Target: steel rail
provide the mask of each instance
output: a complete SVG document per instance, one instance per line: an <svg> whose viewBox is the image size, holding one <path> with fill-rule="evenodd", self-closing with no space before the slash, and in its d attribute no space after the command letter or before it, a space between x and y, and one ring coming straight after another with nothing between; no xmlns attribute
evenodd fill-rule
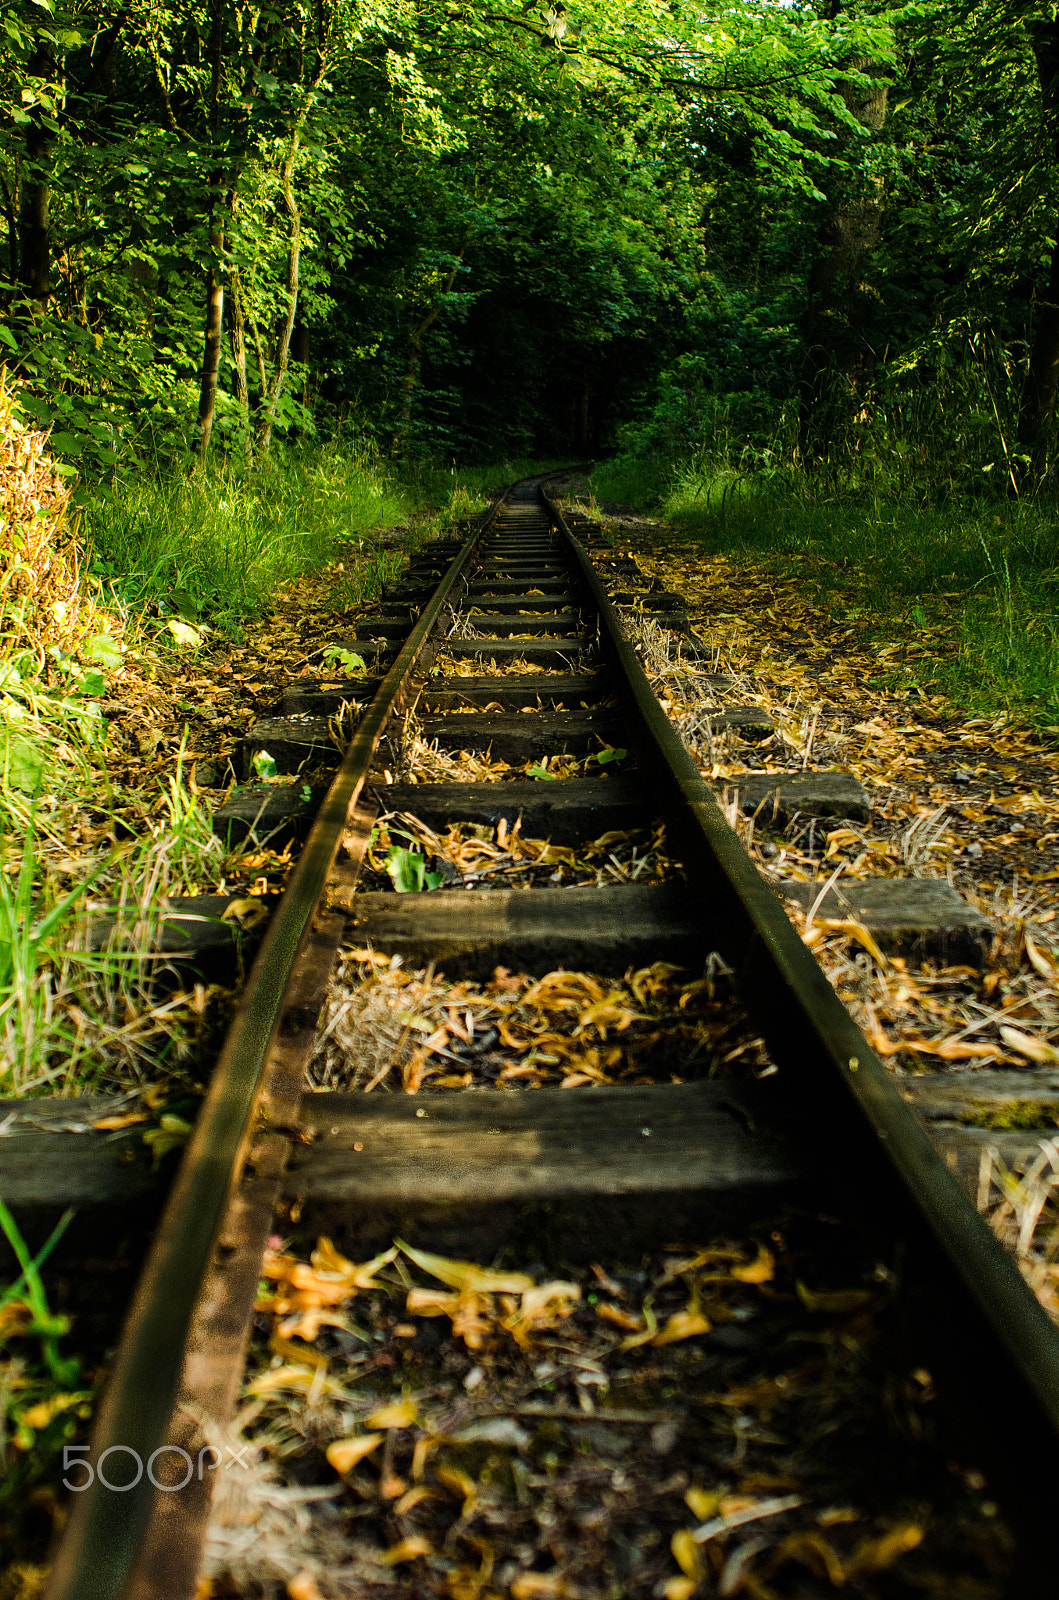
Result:
<svg viewBox="0 0 1059 1600"><path fill-rule="evenodd" d="M324 800L253 965L149 1251L124 1325L118 1356L93 1429L89 1461L99 1462L109 1450L140 1471L136 1483L109 1489L96 1472L89 1487L77 1495L45 1592L45 1600L121 1600L131 1582L156 1490L146 1466L163 1445L179 1390L186 1340L200 1286L210 1262L230 1197L240 1180L266 1064L296 960L333 865L348 817L355 806L380 740L439 619L503 501L502 494L481 521L439 583L365 713Z"/></svg>
<svg viewBox="0 0 1059 1600"><path fill-rule="evenodd" d="M683 820L685 840L709 878L711 937L731 968L748 1011L780 1064L795 1068L794 1092L806 1090L803 1072L825 1091L811 1102L816 1135L833 1172L842 1165L842 1139L848 1141L849 1188L862 1194L873 1181L881 1186L874 1207L895 1205L934 1278L934 1311L947 1315L946 1337L954 1338L962 1391L960 1401L975 1418L975 1440L989 1449L991 1476L1008 1517L1054 1572L1053 1517L1059 1498L1059 1333L1005 1250L958 1183L739 841L658 699L621 627L620 620L585 550L541 486L541 499L569 542L581 582L598 612L601 650L615 668L616 686L652 772L668 787L670 801Z"/></svg>

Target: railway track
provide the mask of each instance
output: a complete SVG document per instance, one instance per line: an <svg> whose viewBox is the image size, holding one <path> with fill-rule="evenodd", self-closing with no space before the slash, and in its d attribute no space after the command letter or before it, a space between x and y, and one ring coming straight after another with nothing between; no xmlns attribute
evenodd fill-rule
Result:
<svg viewBox="0 0 1059 1600"><path fill-rule="evenodd" d="M293 770L324 758L335 726L348 730L348 751L320 802L281 905L270 922L147 1257L96 1426L47 1591L49 1599L194 1594L209 1511L211 1474L199 1470L175 1493L184 1460L201 1463L238 1393L263 1257L273 1230L325 1228L367 1254L400 1229L425 1243L466 1239L495 1248L551 1232L557 1249L598 1255L614 1234L642 1243L786 1216L817 1205L857 1215L869 1257L885 1268L901 1336L947 1400L955 1451L984 1473L1016 1536L1018 1583L1049 1566L1049 1519L1059 1481L1059 1337L979 1215L958 1179L971 1145L941 1153L821 974L776 897L750 862L649 686L611 596L627 576L619 558L591 556L537 480L518 485L462 542L429 547L387 597L394 612L336 650L365 659L378 674L369 704L359 683L296 684L251 738ZM664 1070L517 1093L502 1064L484 1076L450 1069L448 1091L365 1095L360 1088L306 1092L330 985L362 948L473 985L501 969L539 979L558 970L619 978L630 970L708 974L710 995L737 992L747 1035L765 1040L741 1078L716 1057L687 1072L676 1033L660 1046ZM122 1161L121 1141L83 1135L75 1159L46 1122L5 1149L0 1181L18 1203L137 1200L145 1175ZM419 894L377 888L381 817L396 871L431 872L430 844L457 823L460 840L531 840L529 887L491 887L487 869ZM237 796L221 823L233 829L296 830L314 785ZM551 884L550 868L599 840L597 881ZM742 736L768 733L758 712L736 706L716 719ZM843 815L859 801L835 778L812 803ZM950 915L952 947L970 955L982 929ZM412 737L448 778L434 781L407 758ZM679 597L656 595L640 602L678 626ZM476 1052L439 1045L437 1059L463 1070ZM754 806L800 803L767 781ZM477 753L477 778L453 779L459 752Z"/></svg>

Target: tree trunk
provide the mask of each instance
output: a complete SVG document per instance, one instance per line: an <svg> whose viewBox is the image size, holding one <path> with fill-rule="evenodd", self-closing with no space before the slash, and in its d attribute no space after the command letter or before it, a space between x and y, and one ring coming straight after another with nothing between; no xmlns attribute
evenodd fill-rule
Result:
<svg viewBox="0 0 1059 1600"><path fill-rule="evenodd" d="M215 411L221 352L224 299L224 287L220 277L220 269L216 261L208 269L206 283L206 310L204 336L204 351L200 385L200 394L197 424L197 449L200 460L205 458L211 435ZM218 256L223 245L223 235L216 231L211 231L211 245Z"/></svg>
<svg viewBox="0 0 1059 1600"><path fill-rule="evenodd" d="M211 435L215 411L222 338L224 292L221 261L224 241L223 226L217 223L218 192L222 179L222 172L216 166L209 175L209 237L211 257L206 276L204 344L197 426L196 448L200 463L205 459ZM217 160L220 125L220 94L223 53L223 19L222 0L211 0L209 128L213 157Z"/></svg>
<svg viewBox="0 0 1059 1600"><path fill-rule="evenodd" d="M300 268L300 210L294 197L292 185L293 167L298 145L298 136L295 132L283 171L281 191L290 224L287 270L287 302L279 334L271 382L263 395L257 445L258 460L264 459L269 450L277 406L289 364L290 344L297 312Z"/></svg>
<svg viewBox="0 0 1059 1600"><path fill-rule="evenodd" d="M823 459L855 413L862 378L873 357L869 336L876 300L862 280L863 267L881 237L885 213L884 182L879 174L864 173L842 182L818 231L816 249L808 280L808 300L803 320L804 362L799 389L799 433L803 458L809 463ZM849 112L871 133L881 132L887 115L889 84L876 77L869 86L846 83L841 92ZM864 57L850 63L856 71L871 72L871 63Z"/></svg>
<svg viewBox="0 0 1059 1600"><path fill-rule="evenodd" d="M297 316L300 271L301 214L294 192L293 179L302 128L315 100L326 70L326 30L321 22L315 69L307 88L304 103L291 129L287 155L282 169L280 189L283 205L289 220L289 239L287 269L287 300L280 329L271 382L265 386L263 353L256 324L252 323L262 381L261 410L258 433L257 456L261 461L269 451L277 407L289 365L291 341Z"/></svg>
<svg viewBox="0 0 1059 1600"><path fill-rule="evenodd" d="M1048 280L1043 298L1039 298L1028 366L1022 389L1017 430L1021 471L1017 488L1040 488L1049 471L1049 446L1059 386L1059 238L1053 246ZM1042 101L1042 121L1054 155L1059 156L1059 21L1031 23L1030 38L1037 65Z"/></svg>
<svg viewBox="0 0 1059 1600"><path fill-rule="evenodd" d="M48 179L47 162L55 135L48 125L42 108L38 105L32 111L26 133L25 158L19 197L18 248L18 282L30 298L46 305L51 293L50 275L51 259L50 216L51 187ZM28 65L26 76L50 83L55 81L57 64L54 47L41 43L35 49Z"/></svg>
<svg viewBox="0 0 1059 1600"><path fill-rule="evenodd" d="M241 280L238 269L233 269L229 276L228 321L229 342L232 362L232 388L233 398L241 411L243 419L243 436L244 449L248 459L252 456L249 422L249 396L247 376L246 342Z"/></svg>

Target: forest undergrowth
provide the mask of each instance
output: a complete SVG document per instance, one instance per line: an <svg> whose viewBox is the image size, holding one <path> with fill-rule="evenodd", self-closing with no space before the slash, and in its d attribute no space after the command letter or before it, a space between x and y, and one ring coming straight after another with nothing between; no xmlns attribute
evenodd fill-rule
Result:
<svg viewBox="0 0 1059 1600"><path fill-rule="evenodd" d="M330 609L338 615L371 599L416 543L441 523L478 503L473 490L447 474L445 484L403 487L342 442L274 458L256 473L221 465L196 474L156 471L71 493L70 477L51 458L45 433L22 427L0 394L0 1098L147 1085L170 1071L185 1074L216 1028L214 998L193 988L183 995L154 996L143 975L153 912L166 893L206 893L241 874L212 831L211 807L223 796L225 779L197 781L195 714L212 703L211 662L222 680L231 649L326 572ZM89 922L113 914L136 929L108 951L90 949ZM427 488L446 492L428 507Z"/></svg>
<svg viewBox="0 0 1059 1600"><path fill-rule="evenodd" d="M917 656L915 668L881 666L875 687L893 687L897 670L903 686L948 696L957 707L983 715L1002 713L1051 735L1059 730L1059 510L1051 501L959 498L938 505L887 489L885 480L849 488L791 468L744 471L727 460L703 457L680 464L646 463L633 457L607 463L591 477L596 500L624 504L660 517L712 555L724 555L751 570L800 580L809 598L828 604L838 625L854 624L887 646L929 637L937 652Z"/></svg>

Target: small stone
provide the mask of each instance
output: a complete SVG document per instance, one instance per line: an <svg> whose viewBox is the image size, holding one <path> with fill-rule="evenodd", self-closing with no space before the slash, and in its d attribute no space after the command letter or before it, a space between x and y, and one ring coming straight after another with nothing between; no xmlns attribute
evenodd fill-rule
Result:
<svg viewBox="0 0 1059 1600"><path fill-rule="evenodd" d="M657 1424L651 1429L650 1436L651 1447L655 1454L661 1456L669 1454L676 1445L680 1431L680 1422L672 1419Z"/></svg>
<svg viewBox="0 0 1059 1600"><path fill-rule="evenodd" d="M979 842L974 842L967 846L964 852L966 856L976 859L981 857L983 853L983 847Z"/></svg>

